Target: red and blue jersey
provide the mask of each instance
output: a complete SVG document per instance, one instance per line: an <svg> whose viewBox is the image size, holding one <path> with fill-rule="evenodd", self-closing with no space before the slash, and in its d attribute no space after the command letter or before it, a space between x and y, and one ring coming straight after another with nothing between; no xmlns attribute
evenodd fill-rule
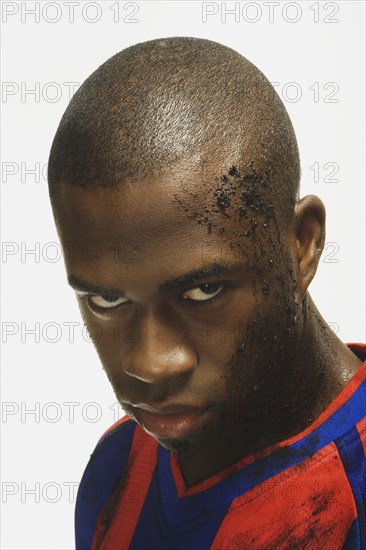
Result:
<svg viewBox="0 0 366 550"><path fill-rule="evenodd" d="M246 457L194 487L186 488L176 456L161 446L128 417L121 419L102 437L90 458L79 487L76 508L76 550L96 549L101 550L178 550L293 549L366 549L366 345L354 344L349 346L364 362L344 389L313 424L299 434Z"/></svg>

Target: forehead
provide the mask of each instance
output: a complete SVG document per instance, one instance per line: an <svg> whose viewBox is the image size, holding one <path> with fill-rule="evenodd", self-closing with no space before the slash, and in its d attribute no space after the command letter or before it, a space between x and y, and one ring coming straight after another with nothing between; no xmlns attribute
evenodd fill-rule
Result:
<svg viewBox="0 0 366 550"><path fill-rule="evenodd" d="M257 252L260 247L262 258L263 246L271 246L271 241L267 238L270 227L270 210L264 208L263 197L259 189L253 194L253 185L248 187L245 194L232 170L224 174L206 179L203 185L201 173L180 173L142 183L126 184L111 188L82 188L66 184L57 191L55 202L58 227L62 243L72 251L73 268L79 269L94 258L93 271L113 277L121 266L132 272L147 268L163 272L169 268L169 275L176 275L213 261L247 264L251 268L259 262ZM70 265L70 253L65 262Z"/></svg>
<svg viewBox="0 0 366 550"><path fill-rule="evenodd" d="M197 229L197 224L189 223L189 219L179 204L182 195L182 189L173 178L168 182L159 179L143 183L125 184L109 188L81 188L76 186L64 185L56 197L56 208L59 227L63 235L78 239L93 238L106 246L110 244L111 239L127 240L136 237L146 242L159 241L163 240L165 234L178 238Z"/></svg>

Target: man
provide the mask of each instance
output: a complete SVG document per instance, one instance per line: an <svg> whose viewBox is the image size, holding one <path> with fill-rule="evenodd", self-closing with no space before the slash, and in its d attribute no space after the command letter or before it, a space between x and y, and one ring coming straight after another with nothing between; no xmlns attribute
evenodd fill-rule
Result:
<svg viewBox="0 0 366 550"><path fill-rule="evenodd" d="M142 43L118 53L96 70L75 94L62 119L53 142L49 165L50 194L58 231L65 250L66 268L86 325L90 326L98 353L121 407L129 414L104 434L92 455L79 489L76 511L76 545L78 549L320 548L365 548L365 507L362 498L365 486L365 346L343 344L322 319L307 291L316 270L324 242L325 209L315 195L299 199L300 162L294 132L285 108L264 75L241 55L219 44L195 38L171 38ZM92 244L96 252L92 262L85 251Z"/></svg>

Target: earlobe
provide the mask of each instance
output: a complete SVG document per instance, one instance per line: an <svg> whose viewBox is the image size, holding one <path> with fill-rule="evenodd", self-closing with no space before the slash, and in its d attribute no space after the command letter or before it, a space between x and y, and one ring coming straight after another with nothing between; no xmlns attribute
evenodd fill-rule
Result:
<svg viewBox="0 0 366 550"><path fill-rule="evenodd" d="M298 288L301 298L303 297L316 272L319 260L324 246L325 238L325 219L326 215L324 205L320 199L314 195L307 195L296 203L294 214L294 228L296 243L296 248L298 271Z"/></svg>

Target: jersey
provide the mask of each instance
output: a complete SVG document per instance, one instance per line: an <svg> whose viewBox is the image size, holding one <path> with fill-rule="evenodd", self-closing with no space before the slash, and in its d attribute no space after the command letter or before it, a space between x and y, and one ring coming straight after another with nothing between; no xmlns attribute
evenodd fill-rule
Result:
<svg viewBox="0 0 366 550"><path fill-rule="evenodd" d="M176 456L161 446L132 419L125 417L112 426L100 440L90 458L79 487L76 505L76 550L96 549L101 550L201 550L270 549L366 549L366 346L359 344L348 345L364 362L342 391L315 422L299 434L244 458L193 487L186 488Z"/></svg>

